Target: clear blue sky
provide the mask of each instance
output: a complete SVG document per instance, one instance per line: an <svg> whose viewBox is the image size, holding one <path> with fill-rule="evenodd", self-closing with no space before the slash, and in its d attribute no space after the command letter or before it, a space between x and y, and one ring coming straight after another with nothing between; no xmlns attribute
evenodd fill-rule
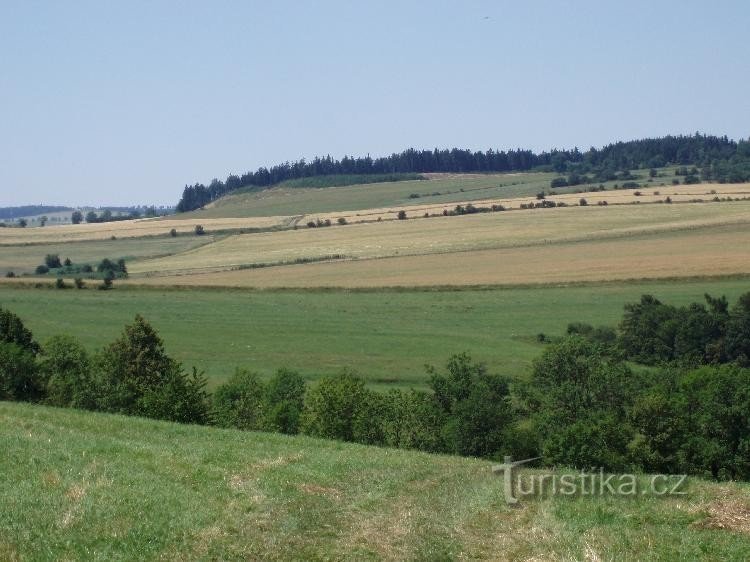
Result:
<svg viewBox="0 0 750 562"><path fill-rule="evenodd" d="M176 203L184 185L301 157L386 154L409 147L534 148L599 146L615 140L699 131L738 138L750 136L750 3L745 0L692 1L406 2L311 2L46 1L0 0L0 206L34 203L87 204Z"/></svg>

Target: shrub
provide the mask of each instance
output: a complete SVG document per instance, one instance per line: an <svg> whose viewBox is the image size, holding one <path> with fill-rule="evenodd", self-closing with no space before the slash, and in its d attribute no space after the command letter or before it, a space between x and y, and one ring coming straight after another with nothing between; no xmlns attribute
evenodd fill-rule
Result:
<svg viewBox="0 0 750 562"><path fill-rule="evenodd" d="M627 445L634 435L632 428L626 423L628 398L634 395L638 382L624 363L609 360L603 356L599 347L577 336L573 336L550 346L534 363L532 375L530 409L535 412L534 419L541 442L541 451L547 463L579 467L603 467L607 470L622 470L627 464Z"/></svg>
<svg viewBox="0 0 750 562"><path fill-rule="evenodd" d="M15 343L6 342L0 342L0 400L29 401L35 402L41 400L44 395L44 382L39 373L33 352Z"/></svg>
<svg viewBox="0 0 750 562"><path fill-rule="evenodd" d="M212 395L212 416L215 423L222 427L232 427L247 430L260 429L263 424L264 409L263 404L265 389L257 374L245 370L237 369L227 382L219 386Z"/></svg>
<svg viewBox="0 0 750 562"><path fill-rule="evenodd" d="M474 363L467 354L458 354L451 357L447 364L447 374L439 375L430 367L431 380L430 385L446 419L441 433L448 452L472 456L489 456L501 449L503 433L513 420L513 413L509 397L508 383L503 378L488 374L482 364Z"/></svg>
<svg viewBox="0 0 750 562"><path fill-rule="evenodd" d="M62 278L57 278L55 282L55 288L58 289L64 289L68 288L68 287Z"/></svg>
<svg viewBox="0 0 750 562"><path fill-rule="evenodd" d="M546 196L544 192L540 192L536 194L536 199L539 200L544 200Z"/></svg>
<svg viewBox="0 0 750 562"><path fill-rule="evenodd" d="M91 409L95 407L95 397L93 391L93 383L91 378L89 357L81 344L71 336L64 335L51 338L42 348L39 366L46 382L46 403L55 406Z"/></svg>
<svg viewBox="0 0 750 562"><path fill-rule="evenodd" d="M325 377L320 380L318 385L308 393L305 403L301 423L301 431L309 435L348 441L354 441L357 434L356 428L362 428L362 419L367 411L366 407L370 392L366 389L364 381L349 372L345 372L337 376Z"/></svg>
<svg viewBox="0 0 750 562"><path fill-rule="evenodd" d="M50 272L48 266L42 264L38 266L37 265L35 272L36 274L40 275L44 275Z"/></svg>
<svg viewBox="0 0 750 562"><path fill-rule="evenodd" d="M0 342L14 344L25 350L35 354L39 351L39 345L34 341L32 332L26 328L19 317L13 313L0 307Z"/></svg>
<svg viewBox="0 0 750 562"><path fill-rule="evenodd" d="M317 223L314 221L311 221L307 222L307 227L309 228L313 228L317 227Z"/></svg>
<svg viewBox="0 0 750 562"><path fill-rule="evenodd" d="M80 278L75 278L74 281L74 285L76 288L77 289L84 289L85 287L85 282Z"/></svg>
<svg viewBox="0 0 750 562"><path fill-rule="evenodd" d="M5 275L6 278L15 278L16 276L16 274L12 271L7 271Z"/></svg>
<svg viewBox="0 0 750 562"><path fill-rule="evenodd" d="M105 277L100 285L96 286L98 290L109 290L113 288L113 281L111 277Z"/></svg>
<svg viewBox="0 0 750 562"><path fill-rule="evenodd" d="M399 220L403 220L407 218L407 216L406 211L402 210L401 210L397 212L397 217Z"/></svg>
<svg viewBox="0 0 750 562"><path fill-rule="evenodd" d="M347 219L344 217L340 217L337 219L337 223L340 225L346 225L347 223Z"/></svg>
<svg viewBox="0 0 750 562"><path fill-rule="evenodd" d="M126 326L120 338L105 348L94 361L96 404L98 410L143 416L186 423L206 423L209 419L209 408L205 389L206 381L202 374L193 369L191 374L185 374L180 364L166 354L161 338L149 323L138 314L133 324Z"/></svg>
<svg viewBox="0 0 750 562"><path fill-rule="evenodd" d="M170 231L170 236L172 237L176 237L177 235L177 230L174 228L173 227Z"/></svg>
<svg viewBox="0 0 750 562"><path fill-rule="evenodd" d="M64 266L67 267L71 267L72 265L72 261L69 259L71 258L66 258L63 263Z"/></svg>
<svg viewBox="0 0 750 562"><path fill-rule="evenodd" d="M298 434L303 409L306 387L304 379L296 372L280 368L268 382L265 389L265 406L263 429L289 434Z"/></svg>
<svg viewBox="0 0 750 562"><path fill-rule="evenodd" d="M47 254L45 257L45 265L50 269L63 267L60 260L59 255L55 254Z"/></svg>
<svg viewBox="0 0 750 562"><path fill-rule="evenodd" d="M201 225L196 225L194 229L194 231L195 235L200 236L204 235L205 233L204 227Z"/></svg>
<svg viewBox="0 0 750 562"><path fill-rule="evenodd" d="M582 206L587 206L588 204L587 200L585 198L581 198L579 201L579 205Z"/></svg>
<svg viewBox="0 0 750 562"><path fill-rule="evenodd" d="M551 188L567 187L568 186L568 182L565 177L558 177L552 179L550 185Z"/></svg>

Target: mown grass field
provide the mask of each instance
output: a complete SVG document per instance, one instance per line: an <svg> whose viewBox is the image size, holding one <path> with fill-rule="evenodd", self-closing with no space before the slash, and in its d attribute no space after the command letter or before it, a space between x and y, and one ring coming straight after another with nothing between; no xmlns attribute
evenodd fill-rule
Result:
<svg viewBox="0 0 750 562"><path fill-rule="evenodd" d="M582 321L597 325L615 325L622 317L623 305L649 293L666 302L682 304L703 300L703 294L725 295L731 300L750 289L750 278L738 279L618 283L572 286L526 287L463 290L355 291L255 291L220 289L164 289L128 288L118 283L113 291L36 289L0 286L0 305L18 314L40 341L60 332L76 336L92 351L115 339L137 312L145 316L163 336L168 352L187 365L203 368L213 384L223 381L239 366L268 375L281 366L296 369L310 380L348 368L356 369L370 384L378 388L420 386L426 383L425 363L441 366L450 354L467 351L493 371L514 378L527 377L531 362L544 348L536 340L536 335L561 336L569 322Z"/></svg>
<svg viewBox="0 0 750 562"><path fill-rule="evenodd" d="M307 438L179 425L140 419L0 402L0 472L0 558L4 560L159 560L203 559L302 560L487 560L746 560L750 545L750 490L746 484L720 484L690 479L684 496L595 497L589 496L528 499L512 509L503 501L501 479L491 472L491 462L361 446Z"/></svg>

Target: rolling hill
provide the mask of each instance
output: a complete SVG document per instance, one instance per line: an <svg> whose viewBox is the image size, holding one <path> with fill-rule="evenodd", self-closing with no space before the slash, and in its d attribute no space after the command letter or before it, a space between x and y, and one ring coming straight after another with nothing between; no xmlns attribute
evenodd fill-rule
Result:
<svg viewBox="0 0 750 562"><path fill-rule="evenodd" d="M718 484L692 479L681 496L591 496L529 498L511 508L502 497L502 480L491 471L492 462L370 447L298 437L189 426L133 418L0 402L0 470L4 476L0 483L0 558L6 560L127 559L402 560L489 559L664 560L708 558L725 561L744 560L748 546L750 490L745 484Z"/></svg>

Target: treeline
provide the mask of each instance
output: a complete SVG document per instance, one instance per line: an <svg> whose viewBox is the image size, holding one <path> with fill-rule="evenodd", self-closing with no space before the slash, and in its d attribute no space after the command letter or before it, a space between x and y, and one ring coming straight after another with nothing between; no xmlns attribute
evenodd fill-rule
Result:
<svg viewBox="0 0 750 562"><path fill-rule="evenodd" d="M308 161L287 162L240 175L231 174L223 181L215 179L207 186L200 183L185 186L177 211L183 212L197 209L216 199L241 188L264 188L292 179L331 175L418 174L432 172L513 172L534 170L551 171L578 176L590 174L598 181L605 181L617 177L618 171L642 168L658 168L670 164L699 166L705 178L723 182L737 182L750 180L750 141L736 142L725 137L696 134L686 136L671 136L614 143L600 149L592 148L582 153L578 148L537 153L525 149L476 151L455 148L451 149L417 150L412 148L384 157L345 157L337 161L329 156Z"/></svg>
<svg viewBox="0 0 750 562"><path fill-rule="evenodd" d="M36 205L26 205L28 206L5 207L0 207L0 220L11 219L58 212L71 210L70 207L62 206Z"/></svg>
<svg viewBox="0 0 750 562"><path fill-rule="evenodd" d="M717 479L750 480L750 369L744 368L744 356L704 352L715 347L718 339L696 337L689 350L704 349L703 354L645 356L648 361L666 360L654 368L633 369L627 361L644 359L630 347L630 339L641 333L646 341L681 324L681 336L665 340L673 343L714 323L705 315L726 315L736 337L750 346L750 292L730 308L723 305L724 299L708 299L708 307L699 304L666 310L650 296L628 307L619 329L572 323L566 335L548 344L526 381L511 381L491 373L464 353L450 357L443 370L428 368L429 390L392 390L382 393L368 389L364 381L351 371L323 378L310 387L297 372L281 369L266 381L250 371L240 370L212 393L206 392L206 379L194 369L187 371L166 353L157 332L139 315L116 341L91 356L74 338L57 335L42 347L14 314L0 309L0 400L20 400L183 422L315 436L367 444L487 458L542 456L545 466L601 467L608 471L634 471L694 474Z"/></svg>

